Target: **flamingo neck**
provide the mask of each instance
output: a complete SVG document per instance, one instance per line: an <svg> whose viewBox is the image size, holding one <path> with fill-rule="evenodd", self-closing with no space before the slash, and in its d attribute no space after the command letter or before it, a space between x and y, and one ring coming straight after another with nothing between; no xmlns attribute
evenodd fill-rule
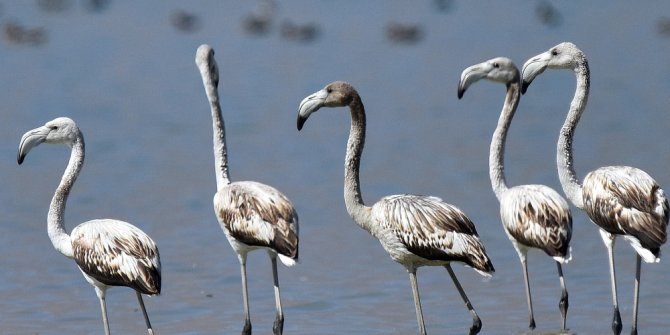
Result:
<svg viewBox="0 0 670 335"><path fill-rule="evenodd" d="M360 188L359 172L360 168L360 162L365 140L366 122L365 110L360 98L357 94L350 105L351 125L347 146L345 161L344 190L344 196L346 208L349 214L357 224L367 231L372 233L373 227L371 223L370 211L371 209L364 204Z"/></svg>
<svg viewBox="0 0 670 335"><path fill-rule="evenodd" d="M220 190L224 187L230 184L228 169L226 140L225 135L225 123L223 118L219 101L218 86L209 80L206 80L205 85L206 93L209 101L212 115L213 137L213 148L214 152L217 190Z"/></svg>
<svg viewBox="0 0 670 335"><path fill-rule="evenodd" d="M64 226L64 216L67 199L72 188L83 166L85 153L85 146L83 136L78 130L77 135L75 140L72 145L71 153L69 161L64 173L52 199L49 209L47 220L48 224L48 234L51 241L56 250L60 252L68 258L73 258L73 251L70 237L67 233Z"/></svg>
<svg viewBox="0 0 670 335"><path fill-rule="evenodd" d="M575 173L573 159L573 150L572 145L575 129L586 106L590 87L590 78L588 62L582 55L575 70L577 81L575 94L571 103L569 111L562 127L557 145L557 162L560 181L566 197L578 208L583 209L582 186Z"/></svg>
<svg viewBox="0 0 670 335"><path fill-rule="evenodd" d="M504 172L504 155L506 139L509 127L518 105L520 97L520 86L518 82L507 85L507 92L504 104L499 118L498 123L493 135L490 148L489 165L489 174L493 190L499 201L508 188Z"/></svg>

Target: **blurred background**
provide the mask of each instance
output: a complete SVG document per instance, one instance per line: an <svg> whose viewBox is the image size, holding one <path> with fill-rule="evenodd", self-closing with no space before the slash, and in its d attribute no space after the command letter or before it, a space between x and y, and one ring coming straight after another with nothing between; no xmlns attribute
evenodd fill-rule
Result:
<svg viewBox="0 0 670 335"><path fill-rule="evenodd" d="M670 3L658 0L637 4L609 1L500 1L427 0L313 1L191 1L40 0L34 1L0 1L0 66L2 70L0 144L0 334L99 334L103 330L97 297L74 263L54 250L45 231L48 205L70 154L67 147L40 146L18 167L16 153L21 134L58 116L72 117L86 135L87 161L67 204L67 230L88 219L110 217L132 222L153 237L160 249L163 267L163 294L144 301L157 334L239 334L243 321L239 264L213 214L212 199L215 189L210 112L194 57L198 45L208 43L215 49L220 71L220 95L226 124L231 180L254 180L273 185L292 199L300 215L300 265L279 270L288 334L410 334L418 332L407 272L389 258L376 240L352 222L342 200L343 162L350 120L347 109L327 109L311 117L301 132L296 131L297 106L301 99L335 80L349 80L358 90L367 109L368 131L361 172L362 192L368 205L389 194L407 193L436 195L464 210L473 219L498 273L487 282L469 268L453 266L483 321L483 334L518 334L527 332L527 313L520 262L500 223L498 205L488 178L488 146L505 96L504 86L487 82L473 86L460 102L455 93L462 69L496 56L508 56L518 64L560 42L572 41L584 51L590 62L592 81L590 100L575 137L575 167L579 177L602 165L633 165L646 171L668 190L670 184L668 133L670 122ZM511 128L506 149L507 179L510 185L541 183L561 191L555 168L555 142L576 86L573 72L551 71L538 78L523 98ZM574 209L573 261L564 268L570 299L568 326L574 334L610 333L611 303L606 252L596 228L581 211ZM444 268L420 268L418 277L428 333L465 333L472 321ZM559 330L558 304L560 290L554 261L539 251L530 251L529 268L539 335ZM645 334L663 334L670 327L667 259L658 264L643 265L639 328ZM270 263L264 251L249 255L248 268L252 324L256 334L270 334L275 312ZM142 334L146 329L133 292L125 287L108 290L109 323L114 334ZM616 250L620 302L625 332L630 328L635 256L621 238Z"/></svg>

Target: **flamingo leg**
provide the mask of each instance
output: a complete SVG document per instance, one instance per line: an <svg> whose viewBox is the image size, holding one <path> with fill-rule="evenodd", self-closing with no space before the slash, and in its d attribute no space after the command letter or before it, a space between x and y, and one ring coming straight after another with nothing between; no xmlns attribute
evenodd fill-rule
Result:
<svg viewBox="0 0 670 335"><path fill-rule="evenodd" d="M419 325L420 335L426 335L426 332L421 305L416 276L416 268L408 269L409 277L414 299L418 325Z"/></svg>
<svg viewBox="0 0 670 335"><path fill-rule="evenodd" d="M614 260L613 249L615 240L615 236L603 230L600 230L601 236L603 240L608 251L610 272L610 277L611 283L613 304L614 308L612 322L612 330L615 335L620 335L622 328L622 323L618 305L618 299L616 283L616 277Z"/></svg>
<svg viewBox="0 0 670 335"><path fill-rule="evenodd" d="M633 315L631 335L637 335L637 328L638 312L639 290L640 286L641 264L641 256L638 254L636 254L636 275L634 289L634 302Z"/></svg>
<svg viewBox="0 0 670 335"><path fill-rule="evenodd" d="M521 263L523 272L526 291L527 300L527 304L529 312L529 327L531 330L536 328L536 324L534 318L532 299L530 287L528 271L527 266L527 261L525 257L521 257Z"/></svg>
<svg viewBox="0 0 670 335"><path fill-rule="evenodd" d="M278 277L277 264L276 254L272 253L271 252L270 256L272 264L273 277L274 285L274 289L276 305L276 309L277 313L275 321L274 320L273 331L274 335L282 335L283 332L284 318L283 312L280 295L280 290Z"/></svg>
<svg viewBox="0 0 670 335"><path fill-rule="evenodd" d="M106 306L106 289L104 288L100 288L97 286L95 286L95 290L100 302L100 303L102 314L103 323L105 335L110 335L110 332L108 320Z"/></svg>
<svg viewBox="0 0 670 335"><path fill-rule="evenodd" d="M240 263L241 276L243 293L243 298L245 318L244 326L241 335L251 335L251 330L252 328L250 318L250 313L248 295L247 281L246 268L246 254L238 255Z"/></svg>
<svg viewBox="0 0 670 335"><path fill-rule="evenodd" d="M469 334L472 335L477 334L481 330L482 324L481 320L477 314L473 306L467 296L459 281L456 276L451 267L450 264L444 265L447 270L453 282L466 305L473 317L473 325L471 326Z"/></svg>
<svg viewBox="0 0 670 335"><path fill-rule="evenodd" d="M149 335L153 335L154 333L145 307L141 293L138 291L136 291L137 296L139 304L143 313L143 314L147 328L148 333Z"/></svg>
<svg viewBox="0 0 670 335"><path fill-rule="evenodd" d="M559 309L561 313L561 332L566 330L567 317L567 313L569 305L568 298L568 294L563 274L562 267L561 263L557 261L557 269L562 292L561 294L561 298L559 302Z"/></svg>

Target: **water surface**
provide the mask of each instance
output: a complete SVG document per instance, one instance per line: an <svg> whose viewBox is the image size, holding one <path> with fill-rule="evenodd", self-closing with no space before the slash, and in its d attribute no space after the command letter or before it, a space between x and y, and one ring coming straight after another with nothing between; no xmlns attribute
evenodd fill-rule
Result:
<svg viewBox="0 0 670 335"><path fill-rule="evenodd" d="M67 147L40 146L18 167L15 154L22 133L60 115L76 120L87 138L87 162L68 202L67 229L90 218L111 217L130 221L152 236L159 245L163 266L163 295L145 300L157 334L232 334L240 332L243 321L238 261L215 220L211 202L215 189L211 140L211 117L193 57L200 43L213 45L221 72L220 87L228 134L231 179L257 180L277 187L293 200L301 216L301 265L279 269L288 334L410 334L418 332L406 270L388 258L376 240L355 225L345 212L342 197L342 164L349 122L347 109L327 110L312 116L301 133L294 128L299 100L334 80L349 80L360 92L368 113L368 133L361 174L363 197L369 204L390 193L434 194L463 209L474 221L498 272L489 282L460 264L454 267L484 323L484 334L517 334L526 330L527 315L520 263L499 222L498 206L488 180L488 145L503 101L504 87L490 83L476 84L460 102L455 90L463 68L496 56L508 56L521 66L526 59L562 41L573 41L588 54L592 72L591 98L575 138L575 164L579 177L598 166L623 164L641 167L668 188L670 148L666 140L670 100L670 38L661 34L670 5L662 1L645 2L644 6L606 1L591 2L589 8L578 2L550 2L557 15L543 21L537 12L541 2L446 1L446 10L431 1L414 2L377 0L357 3L293 1L279 3L267 35L249 35L241 23L259 2L173 1L135 3L112 1L98 11L89 11L76 1L63 1L65 6L46 11L34 2L2 2L0 22L44 29L45 37L39 44L0 40L0 67L3 71L0 143L0 205L3 215L0 233L0 334L101 334L99 303L73 262L56 253L47 237L45 221L48 205L68 158ZM538 78L522 101L509 136L506 159L509 184L541 183L559 189L555 166L555 142L574 90L574 75L565 71L548 73ZM564 267L570 298L568 325L577 334L609 333L611 304L606 253L596 229L581 212L574 210L573 262ZM465 333L471 318L443 268L421 268L419 278L427 329L431 333ZM639 328L642 334L667 334L670 299L667 287L668 261L643 267ZM528 256L539 333L559 330L559 285L553 261L536 250ZM264 252L249 256L248 266L252 319L255 333L269 334L275 316L270 265ZM108 290L109 319L114 334L142 334L145 328L132 291L119 288ZM615 247L624 332L630 327L634 260L632 250L623 240ZM391 23L416 24L422 32L418 41L401 44L387 39L386 28ZM281 34L282 23L314 24L319 29L313 40L293 40ZM175 27L175 14L193 25Z"/></svg>

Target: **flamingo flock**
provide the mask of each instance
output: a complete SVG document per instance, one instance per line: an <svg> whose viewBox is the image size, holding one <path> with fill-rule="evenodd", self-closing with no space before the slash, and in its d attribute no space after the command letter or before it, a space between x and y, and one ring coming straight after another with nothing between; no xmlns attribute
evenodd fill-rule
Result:
<svg viewBox="0 0 670 335"><path fill-rule="evenodd" d="M528 252L534 249L542 251L555 262L560 288L558 303L560 333L570 333L568 325L569 295L563 269L572 258L573 215L570 204L583 212L598 228L609 257L609 278L613 308L611 326L612 334L620 334L623 328L619 305L613 247L619 235L632 246L636 257L631 334L637 334L642 260L646 263L658 263L667 238L668 202L661 186L648 174L637 168L626 166L607 166L591 171L581 178L576 175L572 149L575 129L586 108L590 85L589 63L584 53L574 43L564 42L528 59L520 70L510 58L498 57L464 68L458 84L457 96L460 100L474 83L483 79L505 85L506 92L496 128L493 132L489 155L489 172L491 188L499 203L501 224L520 260L528 312L528 330L532 332L536 326L528 267ZM471 282L461 283L451 265L461 264L488 278L495 274L494 265L474 222L464 211L436 196L413 194L387 195L371 205L365 204L361 191L360 168L366 133L367 116L362 97L352 84L344 81L334 81L299 101L296 128L301 131L310 117L323 108L347 108L351 120L344 161L344 208L354 223L378 240L391 259L403 266L408 272L419 334L427 334L416 272L420 267L437 266L444 267L472 318L468 334L478 334L484 327L485 314L480 317L474 306L488 297L468 297L465 287L477 284ZM95 219L79 224L68 234L64 215L68 197L83 167L85 152L83 132L71 118L59 117L25 133L19 143L17 162L22 165L29 151L42 144L62 144L70 148L70 158L48 208L47 231L54 248L66 257L74 260L87 282L93 286L100 303L104 333L110 335L110 321L107 314L106 293L109 287L125 286L135 291L149 335L154 333L142 296L161 294L161 261L157 243L138 227L123 221L112 219ZM230 181L226 132L219 92L219 69L212 46L204 44L197 48L195 58L211 113L216 190L213 199L214 214L229 243L239 259L244 318L241 334L252 335L246 265L248 252L260 249L266 251L271 262L276 314L271 332L276 335L284 334L284 316L279 284L277 258L287 267L297 265L299 257L299 234L298 213L289 198L273 187L254 181ZM563 194L545 185L530 184L511 186L505 181L504 156L507 134L522 97L532 83L548 69L570 70L576 74L576 88L557 142L557 169Z"/></svg>

